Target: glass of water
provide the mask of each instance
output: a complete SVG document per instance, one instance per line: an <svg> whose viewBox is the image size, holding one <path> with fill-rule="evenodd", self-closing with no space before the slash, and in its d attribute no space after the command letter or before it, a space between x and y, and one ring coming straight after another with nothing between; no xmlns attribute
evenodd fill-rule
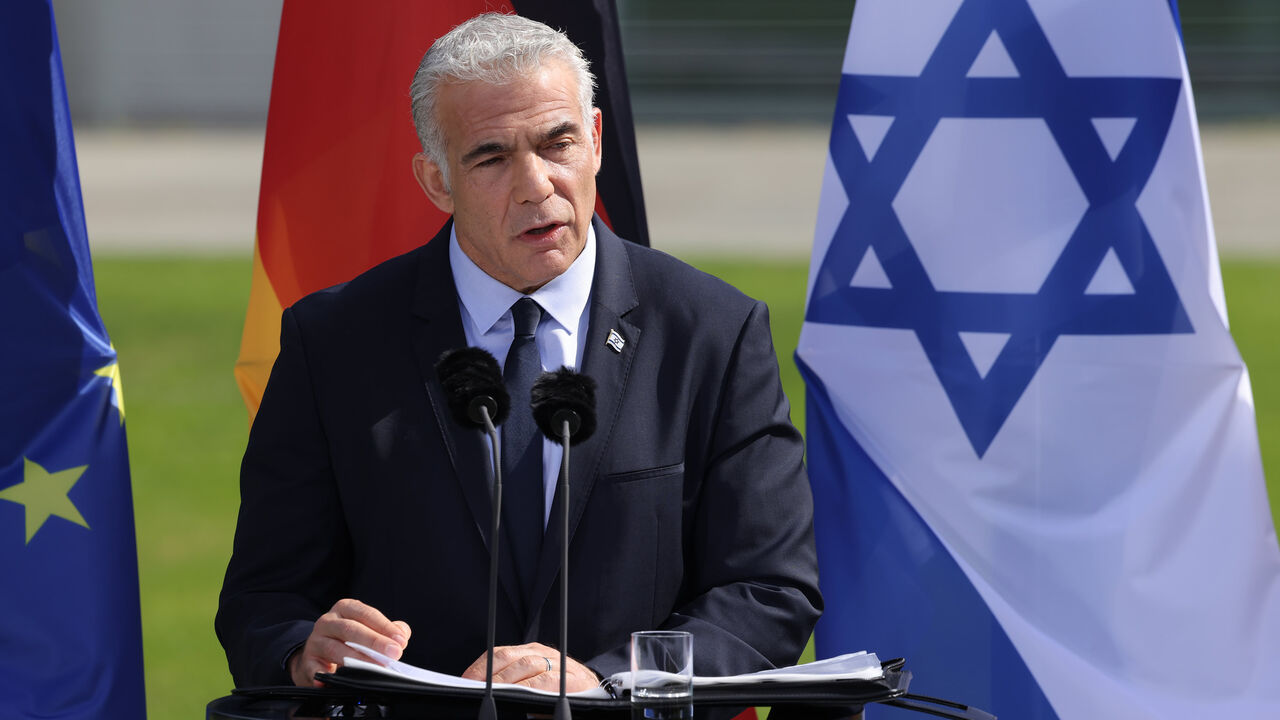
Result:
<svg viewBox="0 0 1280 720"><path fill-rule="evenodd" d="M683 631L642 631L631 634L631 668L634 682L631 698L635 703L680 701L691 699L693 674L693 639L691 633Z"/></svg>

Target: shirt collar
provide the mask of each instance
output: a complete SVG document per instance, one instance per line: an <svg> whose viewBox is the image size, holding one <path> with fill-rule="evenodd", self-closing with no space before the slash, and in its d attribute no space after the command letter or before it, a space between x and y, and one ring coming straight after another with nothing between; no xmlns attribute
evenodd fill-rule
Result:
<svg viewBox="0 0 1280 720"><path fill-rule="evenodd" d="M455 286L462 305L482 334L488 334L523 294L493 278L476 265L459 246L455 229L451 228L449 243L450 263ZM586 242L582 251L566 271L529 295L544 309L544 320L548 316L570 335L576 334L589 299L594 273L596 249L594 227L589 223Z"/></svg>

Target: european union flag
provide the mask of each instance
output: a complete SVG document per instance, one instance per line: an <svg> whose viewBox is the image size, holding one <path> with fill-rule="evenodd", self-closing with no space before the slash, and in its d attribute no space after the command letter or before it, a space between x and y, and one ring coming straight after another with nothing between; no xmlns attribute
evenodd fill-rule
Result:
<svg viewBox="0 0 1280 720"><path fill-rule="evenodd" d="M50 0L9 0L0 23L0 159L0 384L0 621L0 716L7 718L143 718L145 714L137 562L120 377L115 354L98 313L57 35Z"/></svg>
<svg viewBox="0 0 1280 720"><path fill-rule="evenodd" d="M1164 0L859 0L854 11L819 211L805 322L796 356L808 383L808 456L825 612L815 634L819 657L868 648L883 657L904 656L917 677L912 690L969 703L1006 717L1042 720L1151 719L1195 715L1240 718L1280 718L1280 554L1265 495L1248 375L1227 327L1194 113L1174 8Z"/></svg>

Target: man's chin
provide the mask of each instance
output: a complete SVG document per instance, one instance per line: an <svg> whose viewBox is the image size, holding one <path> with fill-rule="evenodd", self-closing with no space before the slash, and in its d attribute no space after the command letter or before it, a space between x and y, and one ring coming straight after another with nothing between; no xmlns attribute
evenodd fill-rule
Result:
<svg viewBox="0 0 1280 720"><path fill-rule="evenodd" d="M515 288L520 292L527 295L532 293L539 289L560 275L563 271L552 274L544 274L537 276L538 280L531 275L527 275L519 280L522 286Z"/></svg>

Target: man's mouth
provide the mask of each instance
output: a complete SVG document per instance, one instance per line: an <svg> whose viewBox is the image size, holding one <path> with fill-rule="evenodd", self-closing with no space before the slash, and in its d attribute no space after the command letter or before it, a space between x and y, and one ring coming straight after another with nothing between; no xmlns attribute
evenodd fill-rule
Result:
<svg viewBox="0 0 1280 720"><path fill-rule="evenodd" d="M534 227L526 230L521 234L528 236L539 238L544 237L555 231L557 228L561 227L561 223L551 223L545 225Z"/></svg>

